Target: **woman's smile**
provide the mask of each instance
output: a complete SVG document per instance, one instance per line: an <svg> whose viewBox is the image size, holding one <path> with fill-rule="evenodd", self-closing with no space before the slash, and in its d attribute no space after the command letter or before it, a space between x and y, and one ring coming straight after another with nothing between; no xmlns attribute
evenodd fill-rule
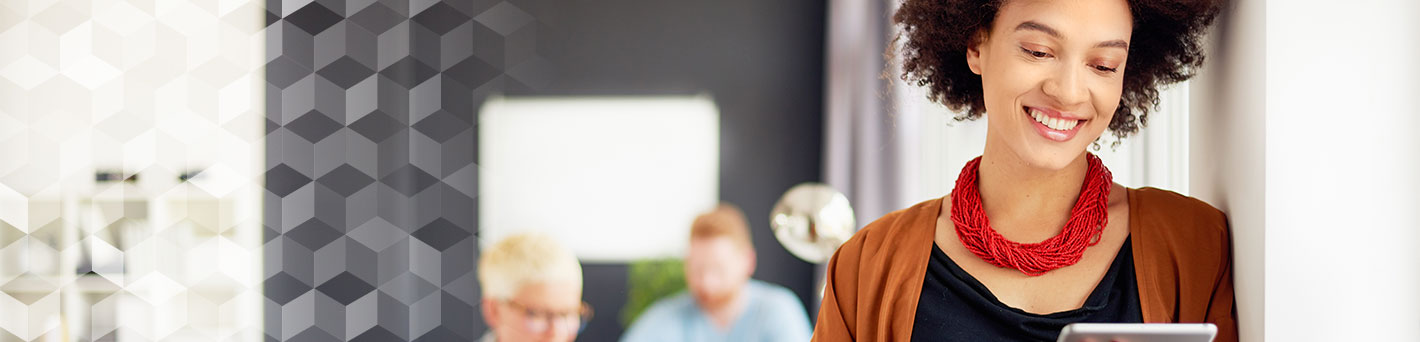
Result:
<svg viewBox="0 0 1420 342"><path fill-rule="evenodd" d="M1052 141L1063 142L1073 139L1083 126L1087 119L1081 119L1065 113L1047 108L1026 106L1022 107L1023 111L1030 119L1030 121L1040 135Z"/></svg>

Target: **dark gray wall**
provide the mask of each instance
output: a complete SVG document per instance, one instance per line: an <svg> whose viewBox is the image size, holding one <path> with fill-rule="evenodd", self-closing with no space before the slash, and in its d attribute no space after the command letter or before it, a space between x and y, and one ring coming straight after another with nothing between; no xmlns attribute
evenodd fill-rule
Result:
<svg viewBox="0 0 1420 342"><path fill-rule="evenodd" d="M780 194L796 183L820 180L822 127L821 110L824 4L817 1L762 1L540 0L506 1L315 0L298 8L282 8L283 1L268 0L268 106L266 226L266 331L269 341L365 340L432 341L473 339L486 330L477 310L476 247L476 109L488 95L620 95L709 93L721 108L721 199L741 206L751 220L759 263L755 278L790 287L810 304L813 266L790 256L774 239L767 226L768 210ZM616 317L625 298L627 266L623 264L585 264L587 298L599 313L580 340L611 341L622 333Z"/></svg>

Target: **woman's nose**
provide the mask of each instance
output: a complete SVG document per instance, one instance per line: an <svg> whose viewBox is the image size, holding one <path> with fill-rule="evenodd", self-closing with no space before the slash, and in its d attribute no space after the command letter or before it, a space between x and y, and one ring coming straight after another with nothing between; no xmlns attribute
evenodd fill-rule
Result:
<svg viewBox="0 0 1420 342"><path fill-rule="evenodd" d="M1073 108L1080 104L1084 103L1088 97L1088 91L1083 83L1081 72L1082 68L1066 65L1061 65L1056 71L1047 78L1042 86L1042 90L1046 95L1051 97L1060 104L1067 109Z"/></svg>

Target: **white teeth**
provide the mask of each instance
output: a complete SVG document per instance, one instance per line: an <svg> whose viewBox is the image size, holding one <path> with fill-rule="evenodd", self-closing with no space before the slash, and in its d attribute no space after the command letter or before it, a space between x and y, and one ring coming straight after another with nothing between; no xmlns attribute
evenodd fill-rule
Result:
<svg viewBox="0 0 1420 342"><path fill-rule="evenodd" d="M1040 110L1031 109L1029 114L1038 122L1053 130L1062 130L1060 131L1071 130L1081 122L1078 120L1073 120L1050 117L1039 111Z"/></svg>

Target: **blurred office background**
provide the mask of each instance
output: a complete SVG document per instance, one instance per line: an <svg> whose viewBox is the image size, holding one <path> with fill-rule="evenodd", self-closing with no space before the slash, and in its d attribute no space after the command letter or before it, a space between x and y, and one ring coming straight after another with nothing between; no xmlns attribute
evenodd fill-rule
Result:
<svg viewBox="0 0 1420 342"><path fill-rule="evenodd" d="M826 182L848 195L861 226L887 212L946 194L962 163L980 153L984 122L962 122L896 78L883 53L890 41L892 1L380 0L4 0L0 13L0 341L463 341L484 334L475 267L480 246L512 230L547 230L566 236L584 262L585 298L597 312L580 341L613 341L623 332L622 311L645 302L638 290L649 261L675 259L693 214L720 200L740 205L749 219L759 263L754 278L792 289L814 318L822 268L788 254L769 229L769 210L784 191L802 182ZM1420 65L1405 57L1420 53L1420 6L1400 1L1333 4L1244 0L1231 3L1210 37L1209 62L1197 80L1168 89L1146 132L1100 152L1121 184L1167 188L1201 198L1230 213L1240 316L1244 340L1420 339L1420 197L1419 113L1405 100L1420 92ZM1297 19L1329 15L1331 27ZM528 151L559 158L518 158Z"/></svg>
<svg viewBox="0 0 1420 342"><path fill-rule="evenodd" d="M742 205L752 219L760 260L757 278L787 286L809 301L813 267L792 257L774 242L767 228L768 209L780 193L796 183L820 180L822 84L823 4L810 1L653 2L641 1L380 1L272 1L267 4L267 125L266 268L265 334L279 340L469 340L484 333L475 264L480 242L480 192L493 185L480 183L480 113L489 97L709 96L718 110L718 156L701 156L717 162L718 187L699 193ZM629 260L607 261L584 259L585 296L598 314L580 338L590 341L610 341L620 336L619 309L627 300ZM658 211L642 202L616 203L608 191L600 201L574 200L566 196L541 198L542 217L555 218L586 231L603 228L591 241L642 241L653 237L616 232L616 223L567 214L578 208L597 205L623 208L625 225L643 219L633 213ZM689 216L682 221L659 222L666 234L689 229ZM615 180L580 175L583 184L618 184ZM607 138L636 132L590 132ZM515 228L555 229L528 223ZM577 176L573 164L559 174ZM614 185L630 191L639 184Z"/></svg>

